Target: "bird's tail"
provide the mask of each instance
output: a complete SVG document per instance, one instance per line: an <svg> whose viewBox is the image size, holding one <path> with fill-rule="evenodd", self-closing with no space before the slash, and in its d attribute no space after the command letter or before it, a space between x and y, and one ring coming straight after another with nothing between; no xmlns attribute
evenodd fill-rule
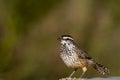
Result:
<svg viewBox="0 0 120 80"><path fill-rule="evenodd" d="M99 72L99 73L104 75L105 74L110 73L109 69L107 68L103 65L96 62L95 63L93 66L93 68Z"/></svg>

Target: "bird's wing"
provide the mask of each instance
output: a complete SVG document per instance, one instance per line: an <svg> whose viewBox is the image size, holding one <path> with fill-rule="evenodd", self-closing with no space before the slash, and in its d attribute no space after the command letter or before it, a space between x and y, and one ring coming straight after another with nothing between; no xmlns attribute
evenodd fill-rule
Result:
<svg viewBox="0 0 120 80"><path fill-rule="evenodd" d="M92 59L92 57L85 51L81 50L80 49L78 53L80 58L85 59Z"/></svg>
<svg viewBox="0 0 120 80"><path fill-rule="evenodd" d="M81 59L89 59L89 60L93 58L86 52L87 51L81 50L81 49L77 47L75 51L77 52L75 53L79 55L77 56Z"/></svg>
<svg viewBox="0 0 120 80"><path fill-rule="evenodd" d="M92 60L92 57L85 51L79 48L79 46L75 43L74 43L76 47L75 50L75 51L79 58L83 59Z"/></svg>

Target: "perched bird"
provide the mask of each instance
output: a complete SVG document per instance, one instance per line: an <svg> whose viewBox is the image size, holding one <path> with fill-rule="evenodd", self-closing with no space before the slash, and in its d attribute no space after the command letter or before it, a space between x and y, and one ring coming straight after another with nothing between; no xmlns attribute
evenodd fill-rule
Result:
<svg viewBox="0 0 120 80"><path fill-rule="evenodd" d="M61 45L60 48L60 56L66 65L71 68L75 70L70 74L69 78L70 77L72 77L72 76L78 68L82 68L83 71L80 77L81 79L87 70L87 67L90 66L91 66L101 74L103 74L103 75L107 73L109 73L109 69L102 65L103 64L98 63L92 59L91 55L90 57L88 53L82 50L78 47L74 41L73 37L69 35L63 35L59 37L58 40L60 40Z"/></svg>

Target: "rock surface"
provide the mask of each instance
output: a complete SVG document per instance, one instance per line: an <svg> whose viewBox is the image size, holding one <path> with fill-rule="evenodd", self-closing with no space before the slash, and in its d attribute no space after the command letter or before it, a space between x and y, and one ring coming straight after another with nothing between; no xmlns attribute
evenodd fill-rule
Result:
<svg viewBox="0 0 120 80"><path fill-rule="evenodd" d="M85 78L62 78L58 80L120 80L120 77L109 77L107 78L89 78L91 79Z"/></svg>

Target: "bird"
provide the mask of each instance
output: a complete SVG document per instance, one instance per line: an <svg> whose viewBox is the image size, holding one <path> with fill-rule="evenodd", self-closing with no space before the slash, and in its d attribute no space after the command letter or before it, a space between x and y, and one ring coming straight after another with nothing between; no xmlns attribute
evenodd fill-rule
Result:
<svg viewBox="0 0 120 80"><path fill-rule="evenodd" d="M68 67L73 69L73 71L70 75L69 78L71 78L76 71L80 68L82 68L82 73L80 77L81 79L87 70L88 66L91 66L101 74L104 74L102 75L109 73L110 73L109 69L103 65L97 62L85 51L78 47L78 46L75 42L72 36L70 35L61 35L58 39L60 42L60 56L63 61L67 66Z"/></svg>

